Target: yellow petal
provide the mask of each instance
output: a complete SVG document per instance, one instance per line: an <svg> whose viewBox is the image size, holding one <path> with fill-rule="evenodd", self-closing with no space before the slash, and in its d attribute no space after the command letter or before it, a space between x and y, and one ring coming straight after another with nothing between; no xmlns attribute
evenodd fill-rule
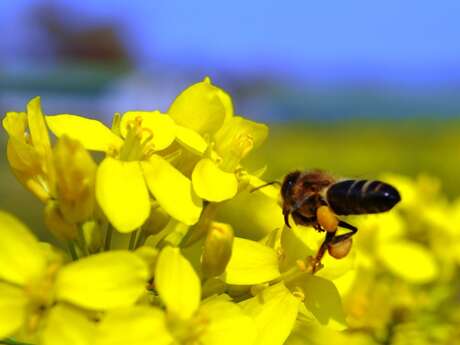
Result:
<svg viewBox="0 0 460 345"><path fill-rule="evenodd" d="M338 260L327 254L323 257L322 264L325 266L315 274L319 277L322 277L329 280L334 280L339 278L351 271L354 268L356 259L356 251L352 250L347 256Z"/></svg>
<svg viewBox="0 0 460 345"><path fill-rule="evenodd" d="M13 169L12 171L17 180L21 183L34 195L42 202L45 203L49 200L50 196L49 190L45 185L41 183L42 181L31 176L27 173Z"/></svg>
<svg viewBox="0 0 460 345"><path fill-rule="evenodd" d="M235 174L222 171L211 159L201 159L196 165L192 174L192 181L194 189L198 196L206 200L214 202L219 202L233 198L236 194L238 189L238 182Z"/></svg>
<svg viewBox="0 0 460 345"><path fill-rule="evenodd" d="M227 297L222 296L213 297L205 301L201 306L199 311L209 322L205 332L200 338L200 342L205 345L253 345L257 335L256 325L253 319L243 312L240 306L230 301Z"/></svg>
<svg viewBox="0 0 460 345"><path fill-rule="evenodd" d="M309 316L313 316L319 323L337 330L342 330L346 328L345 315L340 296L337 289L334 284L330 281L320 277L309 274L308 273L290 284L294 287L301 289L305 297L304 304L308 312Z"/></svg>
<svg viewBox="0 0 460 345"><path fill-rule="evenodd" d="M147 187L139 163L135 161L128 162L107 157L100 165L97 172L96 183L96 198L105 214L109 220L117 230L124 233L132 231L141 226L149 216L150 210L150 202Z"/></svg>
<svg viewBox="0 0 460 345"><path fill-rule="evenodd" d="M201 135L193 130L186 127L180 126L176 126L176 139L180 144L184 146L191 151L195 153L200 155L204 153L207 149L208 145Z"/></svg>
<svg viewBox="0 0 460 345"><path fill-rule="evenodd" d="M48 130L46 126L40 103L40 97L35 97L29 102L27 106L28 124L33 145L43 154L47 155L51 155L51 145L49 137Z"/></svg>
<svg viewBox="0 0 460 345"><path fill-rule="evenodd" d="M8 141L7 152L7 156L10 166L14 169L26 173L31 176L40 174L42 173L41 158L38 152L33 146L26 143L14 137L10 137Z"/></svg>
<svg viewBox="0 0 460 345"><path fill-rule="evenodd" d="M149 275L146 263L139 257L133 253L122 251L114 251L90 256L65 266L58 274L56 281L56 295L58 299L72 303L78 306L90 309L103 310L133 305L137 300L145 291L145 285Z"/></svg>
<svg viewBox="0 0 460 345"><path fill-rule="evenodd" d="M248 178L249 185L253 188L257 188L257 192L263 194L269 198L274 200L277 201L280 199L280 191L279 187L275 187L275 185L267 185L266 186L267 182L254 175L249 175Z"/></svg>
<svg viewBox="0 0 460 345"><path fill-rule="evenodd" d="M151 142L155 150L161 150L167 148L174 140L176 136L176 127L174 121L168 116L157 111L129 111L124 113L121 120L120 129L122 137L126 137L129 125L138 122L140 127L148 131L144 131L142 139L144 140L150 136L152 137Z"/></svg>
<svg viewBox="0 0 460 345"><path fill-rule="evenodd" d="M281 282L260 292L260 294L241 303L243 308L255 321L258 331L258 336L255 344L266 345L282 345L293 329L298 312L300 301L292 295L290 291Z"/></svg>
<svg viewBox="0 0 460 345"><path fill-rule="evenodd" d="M111 311L106 314L99 326L98 334L94 345L169 345L173 344L173 339L168 330L166 325L164 312L156 308L144 306L136 306L132 307Z"/></svg>
<svg viewBox="0 0 460 345"><path fill-rule="evenodd" d="M155 274L155 282L156 288L161 298L165 304L169 313L180 318L185 319L190 318L197 309L201 298L201 286L200 281L190 262L181 255L179 248L165 247L160 254L158 258Z"/></svg>
<svg viewBox="0 0 460 345"><path fill-rule="evenodd" d="M342 297L347 296L353 287L354 284L357 279L357 270L350 270L344 274L340 276L340 277L333 280L334 284Z"/></svg>
<svg viewBox="0 0 460 345"><path fill-rule="evenodd" d="M173 166L160 156L154 155L149 160L141 163L148 186L153 195L163 209L174 218L188 225L192 225L196 223L200 216L202 208L202 200L193 192L191 181L180 172Z"/></svg>
<svg viewBox="0 0 460 345"><path fill-rule="evenodd" d="M324 345L328 344L339 345L375 345L379 344L376 340L374 335L364 331L354 332L340 332L305 319L297 321L295 328L285 343L287 345ZM416 340L415 344L419 344Z"/></svg>
<svg viewBox="0 0 460 345"><path fill-rule="evenodd" d="M24 285L29 281L41 276L45 270L46 262L45 258L42 253L39 243L30 231L18 219L0 210L0 279L20 285Z"/></svg>
<svg viewBox="0 0 460 345"><path fill-rule="evenodd" d="M284 254L280 266L282 271L283 271L295 265L297 260L305 260L306 257L315 255L324 240L324 233L320 233L309 227L294 226L294 223L291 229L284 227L281 236L281 243ZM322 260L323 268L315 274L315 275L331 280L333 280L345 274L353 268L356 256L353 250L348 256L342 259L338 260L332 257L327 252Z"/></svg>
<svg viewBox="0 0 460 345"><path fill-rule="evenodd" d="M51 131L58 137L66 135L81 142L86 149L105 152L112 148L119 148L123 142L122 139L117 136L107 127L99 121L75 115L65 114L50 116L46 116L46 121Z"/></svg>
<svg viewBox="0 0 460 345"><path fill-rule="evenodd" d="M93 344L93 340L95 336L96 330L95 323L91 322L82 312L66 305L58 304L57 306L53 307L48 315L45 326L41 334L41 340L40 344L47 345L60 345L64 344L69 345L88 345Z"/></svg>
<svg viewBox="0 0 460 345"><path fill-rule="evenodd" d="M231 258L226 270L224 277L225 282L229 284L242 285L260 284L276 278L280 275L278 267L278 257L276 252L271 248L254 241L248 240L241 238L235 238Z"/></svg>
<svg viewBox="0 0 460 345"><path fill-rule="evenodd" d="M419 244L406 241L396 241L382 244L378 248L378 256L386 267L394 274L412 283L421 284L427 283L433 281L438 275L438 267L432 253Z"/></svg>
<svg viewBox="0 0 460 345"><path fill-rule="evenodd" d="M24 137L27 125L27 114L24 112L7 112L5 116L2 121L2 125L10 137L13 137L24 140Z"/></svg>
<svg viewBox="0 0 460 345"><path fill-rule="evenodd" d="M41 165L43 173L43 178L51 195L55 195L55 174L52 159L51 143L49 136L48 129L46 125L44 116L41 109L40 98L36 97L29 102L27 106L28 125L31 139L32 139L32 144L39 154L41 159Z"/></svg>
<svg viewBox="0 0 460 345"><path fill-rule="evenodd" d="M211 84L209 77L201 82L192 85L186 89L177 97L169 108L168 113L174 120L177 124L194 130L201 134L206 133L213 133L221 127L225 119L232 116L233 112L232 104L229 95L219 88Z"/></svg>
<svg viewBox="0 0 460 345"><path fill-rule="evenodd" d="M238 193L234 198L219 205L218 212L218 216L220 221L231 223L235 230L236 236L259 240L273 230L284 226L284 222L281 208L276 200L268 197L259 191L252 193L247 189Z"/></svg>
<svg viewBox="0 0 460 345"><path fill-rule="evenodd" d="M11 336L21 328L25 320L26 313L27 299L22 289L5 283L0 282L0 339L2 339Z"/></svg>
<svg viewBox="0 0 460 345"><path fill-rule="evenodd" d="M284 271L296 265L296 260L303 260L309 256L315 255L317 250L324 239L324 234L316 232L313 228L307 228L293 225L292 228L283 227L280 240L283 253L280 264L281 270Z"/></svg>
<svg viewBox="0 0 460 345"><path fill-rule="evenodd" d="M47 183L44 183L44 179L42 165L43 161L37 151L34 147L25 143L14 137L10 137L7 144L7 158L13 173L20 183L21 183L43 202L46 202L50 196L50 191Z"/></svg>

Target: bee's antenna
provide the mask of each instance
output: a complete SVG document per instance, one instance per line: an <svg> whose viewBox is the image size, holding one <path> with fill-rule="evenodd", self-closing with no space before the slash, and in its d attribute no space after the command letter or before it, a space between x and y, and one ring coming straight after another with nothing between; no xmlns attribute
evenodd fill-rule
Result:
<svg viewBox="0 0 460 345"><path fill-rule="evenodd" d="M266 183L260 186L254 188L250 190L250 193L252 193L260 189L271 185L276 184L280 186L281 186L281 182L279 181L273 181Z"/></svg>

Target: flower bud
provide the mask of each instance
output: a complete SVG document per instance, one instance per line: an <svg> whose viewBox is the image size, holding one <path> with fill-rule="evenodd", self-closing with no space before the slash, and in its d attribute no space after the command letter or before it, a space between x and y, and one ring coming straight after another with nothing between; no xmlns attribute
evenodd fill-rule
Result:
<svg viewBox="0 0 460 345"><path fill-rule="evenodd" d="M329 244L328 247L328 251L331 256L337 259L341 259L348 255L351 249L352 245L352 237L334 244Z"/></svg>
<svg viewBox="0 0 460 345"><path fill-rule="evenodd" d="M202 271L204 276L208 278L218 276L224 272L231 256L234 236L233 230L230 225L223 223L213 222L210 227L205 240L202 258Z"/></svg>
<svg viewBox="0 0 460 345"><path fill-rule="evenodd" d="M64 218L60 210L57 202L53 201L49 201L46 205L44 213L44 218L45 224L51 233L58 238L65 241L68 240L73 240L77 238L78 230L76 224L72 223L68 223Z"/></svg>
<svg viewBox="0 0 460 345"><path fill-rule="evenodd" d="M96 165L90 155L78 141L77 141L64 136L59 139L54 149L54 160L56 171L57 195L59 203L59 207L65 219L71 223L76 223L86 221L92 214L94 209L95 199L94 194L96 170Z"/></svg>
<svg viewBox="0 0 460 345"><path fill-rule="evenodd" d="M83 234L85 238L86 244L87 244L89 253L97 253L103 246L103 230L101 226L96 220L90 220L85 222L82 226Z"/></svg>
<svg viewBox="0 0 460 345"><path fill-rule="evenodd" d="M33 114L13 112L8 112L4 118L2 124L9 136L6 153L9 164L16 178L30 191L44 203L52 196L54 189L54 171L51 162L48 134L43 124L43 116L40 110L36 106L39 99L34 99L31 103L35 104ZM34 136L34 140L28 123L31 119L34 124Z"/></svg>

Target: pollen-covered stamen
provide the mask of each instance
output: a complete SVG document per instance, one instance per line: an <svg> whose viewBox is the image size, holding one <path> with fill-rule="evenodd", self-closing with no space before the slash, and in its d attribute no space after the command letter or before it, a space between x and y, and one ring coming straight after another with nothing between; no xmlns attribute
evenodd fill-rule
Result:
<svg viewBox="0 0 460 345"><path fill-rule="evenodd" d="M242 159L253 149L254 145L254 137L248 134L244 134L239 136L238 137L236 149L236 153L240 155L240 159Z"/></svg>
<svg viewBox="0 0 460 345"><path fill-rule="evenodd" d="M238 166L243 158L253 149L254 145L254 139L252 135L246 134L239 134L235 139L229 152L227 157L224 157L224 161L221 167L224 171L233 172Z"/></svg>
<svg viewBox="0 0 460 345"><path fill-rule="evenodd" d="M154 150L152 140L154 135L151 129L149 128L142 127L142 117L137 117L127 123L127 132L124 143L120 150L119 157L121 160L130 161L142 160L153 154Z"/></svg>

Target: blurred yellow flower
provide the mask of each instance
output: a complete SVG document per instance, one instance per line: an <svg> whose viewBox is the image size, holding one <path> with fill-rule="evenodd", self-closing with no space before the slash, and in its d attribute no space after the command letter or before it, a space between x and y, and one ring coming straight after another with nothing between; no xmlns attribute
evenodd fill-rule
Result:
<svg viewBox="0 0 460 345"><path fill-rule="evenodd" d="M70 223L80 223L90 218L93 213L95 201L94 191L96 172L97 166L90 155L78 141L62 136L58 141L53 150L53 160L56 172L56 178L57 200L61 211L65 219Z"/></svg>
<svg viewBox="0 0 460 345"><path fill-rule="evenodd" d="M148 269L144 261L135 254L123 251L98 254L63 266L59 256L50 256L25 226L12 216L4 212L0 212L0 280L0 339L18 333L33 334L39 330L40 322L50 312L58 315L75 312L61 310L52 310L63 303L90 310L105 310L133 305L145 290L145 285L148 278ZM49 331L45 333L52 338L61 331L59 324L50 325L54 320L60 322L60 317L53 317L47 320ZM80 323L64 327L81 327ZM83 316L75 316L75 320L87 318ZM45 340L44 343L55 344L51 341Z"/></svg>

